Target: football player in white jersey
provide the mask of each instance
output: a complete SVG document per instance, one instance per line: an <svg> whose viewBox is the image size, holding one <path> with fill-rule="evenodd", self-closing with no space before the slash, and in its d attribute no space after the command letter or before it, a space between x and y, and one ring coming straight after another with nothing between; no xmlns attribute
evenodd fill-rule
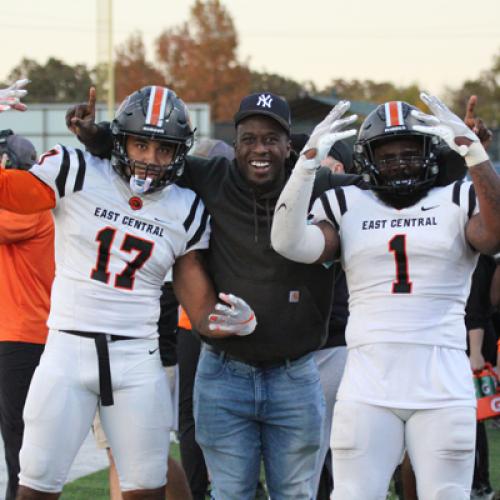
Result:
<svg viewBox="0 0 500 500"><path fill-rule="evenodd" d="M350 105L342 101L315 130L277 204L272 231L272 244L278 252L291 259L317 265L339 258L345 270L350 294L350 315L346 331L348 357L335 408L331 441L335 482L332 500L372 500L385 498L391 476L406 446L415 470L419 498L427 500L464 500L469 498L473 471L475 428L475 400L470 367L465 353L466 341L464 309L478 253L494 253L500 246L500 181L476 135L438 99L423 93L422 98L435 116L427 115L404 102L390 102L376 108L363 122L354 150L356 166L367 182L367 190L349 186L328 191L315 202L307 225L306 218L315 170L333 143L356 133L342 130L356 117L341 118ZM437 175L436 146L442 140L464 157L473 183L459 181L445 187L433 187Z"/></svg>
<svg viewBox="0 0 500 500"><path fill-rule="evenodd" d="M55 499L59 497L70 466L89 430L98 405L103 427L113 450L124 499L159 499L165 497L166 469L172 413L166 378L159 355L157 324L160 308L159 300L165 275L173 265L175 287L180 301L199 331L206 335L249 334L256 327L253 312L242 300L232 296L220 295L228 305L218 305L212 285L204 270L198 250L207 248L210 230L208 213L199 197L190 190L178 187L174 182L183 170L185 156L192 143L193 134L186 105L169 88L145 87L129 96L120 107L112 124L114 145L112 160L102 160L80 150L58 146L43 155L29 172L11 170L0 172L0 206L23 214L53 208L56 237L56 276L52 290L47 346L32 381L24 413L26 427L20 456L21 464L19 499Z"/></svg>

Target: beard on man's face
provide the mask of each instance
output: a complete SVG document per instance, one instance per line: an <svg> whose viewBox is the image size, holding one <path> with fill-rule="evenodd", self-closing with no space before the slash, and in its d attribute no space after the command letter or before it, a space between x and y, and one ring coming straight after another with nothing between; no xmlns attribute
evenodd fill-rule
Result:
<svg viewBox="0 0 500 500"><path fill-rule="evenodd" d="M408 193L401 193L386 191L375 191L375 192L379 199L387 205L397 209L401 209L410 207L416 204L427 195L428 190L427 189L423 190L416 190L412 192Z"/></svg>

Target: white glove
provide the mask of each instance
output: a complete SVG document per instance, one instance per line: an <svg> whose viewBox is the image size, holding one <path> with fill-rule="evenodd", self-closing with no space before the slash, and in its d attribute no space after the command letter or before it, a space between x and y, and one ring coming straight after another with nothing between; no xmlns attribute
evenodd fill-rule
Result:
<svg viewBox="0 0 500 500"><path fill-rule="evenodd" d="M17 81L6 89L0 89L0 112L8 110L12 108L20 111L24 111L27 109L26 105L20 102L20 99L24 97L28 92L22 88L30 82L28 79L22 79Z"/></svg>
<svg viewBox="0 0 500 500"><path fill-rule="evenodd" d="M449 147L463 156L468 167L476 165L489 159L485 150L476 134L456 115L441 101L436 97L422 92L420 95L421 100L427 105L434 115L428 115L420 111L413 110L412 115L428 125L414 125L413 129L420 132L436 135L443 139L447 143ZM456 138L463 138L468 144L458 145L455 141Z"/></svg>
<svg viewBox="0 0 500 500"><path fill-rule="evenodd" d="M357 115L352 115L342 119L342 117L350 107L350 102L341 100L337 104L322 121L314 129L309 139L304 147L298 160L295 166L312 172L319 168L321 162L327 155L334 143L355 135L356 129L345 130L341 130L353 123L357 120Z"/></svg>
<svg viewBox="0 0 500 500"><path fill-rule="evenodd" d="M240 336L244 336L253 332L257 324L254 312L248 304L242 299L231 294L219 293L219 298L231 305L229 306L219 303L214 307L219 314L209 314L209 329L213 331L232 332Z"/></svg>

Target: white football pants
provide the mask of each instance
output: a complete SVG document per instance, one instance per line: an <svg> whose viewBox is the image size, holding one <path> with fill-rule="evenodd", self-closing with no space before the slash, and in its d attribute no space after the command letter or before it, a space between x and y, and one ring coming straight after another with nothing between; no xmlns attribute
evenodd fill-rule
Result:
<svg viewBox="0 0 500 500"><path fill-rule="evenodd" d="M99 401L99 380L96 347L93 339L73 335L51 330L40 363L33 376L24 411L25 429L20 458L21 467L20 484L42 492L61 492L72 463L90 429ZM114 402L114 406L101 406L100 413L103 428L112 449L123 491L141 489L154 489L165 485L169 442L169 432L172 421L172 411L166 376L158 352L158 339L135 339L108 342Z"/></svg>
<svg viewBox="0 0 500 500"><path fill-rule="evenodd" d="M424 410L401 410L348 401L337 401L334 411L331 442L333 456L334 484L333 500L385 500L391 477L406 448L416 475L418 495L422 500L469 500L474 463L476 424L476 410L472 407L453 407Z"/></svg>

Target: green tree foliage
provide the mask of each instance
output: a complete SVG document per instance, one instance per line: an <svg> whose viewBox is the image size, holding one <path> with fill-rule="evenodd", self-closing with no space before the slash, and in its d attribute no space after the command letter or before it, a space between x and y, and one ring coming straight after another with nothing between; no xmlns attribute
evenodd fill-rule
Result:
<svg viewBox="0 0 500 500"><path fill-rule="evenodd" d="M389 82L375 82L371 80L353 80L335 79L321 92L321 95L334 95L340 98L347 99L353 101L363 101L376 103L380 103L395 100L402 100L414 105L420 105L419 92L419 88L415 83L405 87L398 87Z"/></svg>
<svg viewBox="0 0 500 500"><path fill-rule="evenodd" d="M24 58L10 73L8 77L8 83L21 78L27 78L32 81L29 86L29 93L23 101L27 103L34 102L71 103L80 101L88 94L88 90L92 82L92 74L86 66L81 64L71 66L56 58L49 58L45 64L41 64L31 59Z"/></svg>
<svg viewBox="0 0 500 500"><path fill-rule="evenodd" d="M495 128L500 127L500 48L498 52L494 57L493 63L491 68L482 72L478 79L465 81L459 89L448 89L447 101L455 112L460 116L463 116L467 101L471 95L477 95L478 101L475 110L477 116L482 118L487 125Z"/></svg>
<svg viewBox="0 0 500 500"><path fill-rule="evenodd" d="M141 33L134 33L121 45L116 49L115 76L115 93L117 101L121 101L128 95L140 88L147 85L166 85L165 79L161 72L156 69L153 65L147 61L143 39Z"/></svg>
<svg viewBox="0 0 500 500"><path fill-rule="evenodd" d="M208 102L211 106L212 118L218 122L231 119L242 97L249 93L250 85L250 72L245 64L240 63L237 58L238 38L231 16L219 0L195 0L188 21L182 25L165 31L156 40L156 50L159 66L170 86L187 102Z"/></svg>
<svg viewBox="0 0 500 500"><path fill-rule="evenodd" d="M290 101L302 96L311 91L311 85L301 84L289 78L273 73L251 71L250 92L253 93L261 91L268 91L280 95Z"/></svg>

